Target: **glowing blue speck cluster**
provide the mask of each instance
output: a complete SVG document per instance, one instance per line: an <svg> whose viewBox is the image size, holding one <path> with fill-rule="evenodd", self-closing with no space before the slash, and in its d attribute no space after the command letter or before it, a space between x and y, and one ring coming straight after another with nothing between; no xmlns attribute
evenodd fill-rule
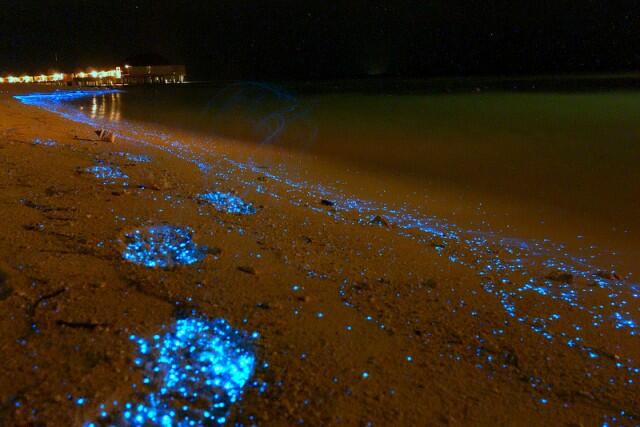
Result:
<svg viewBox="0 0 640 427"><path fill-rule="evenodd" d="M226 423L232 406L242 398L243 391L252 378L256 364L256 357L252 349L252 335L240 330L236 330L223 319L208 320L197 316L178 320L165 332L145 339L132 334L129 339L137 345L138 350L134 363L142 372L141 382L132 386L131 399L124 403L112 402L100 405L98 419L84 425L171 426L202 426L221 425Z"/></svg>
<svg viewBox="0 0 640 427"><path fill-rule="evenodd" d="M97 178L103 180L105 184L114 184L118 182L123 182L124 180L125 185L128 177L125 173L121 171L118 167L106 164L100 164L85 168L85 172L93 174Z"/></svg>
<svg viewBox="0 0 640 427"><path fill-rule="evenodd" d="M255 207L251 204L246 202L234 194L221 192L210 192L199 195L199 199L204 201L210 204L220 211L232 214L251 215L256 213Z"/></svg>
<svg viewBox="0 0 640 427"><path fill-rule="evenodd" d="M206 256L207 248L203 246L199 246L193 241L191 229L184 227L177 227L166 225L159 225L131 231L125 234L125 248L123 252L123 258L130 262L148 267L168 268L178 265L190 265L200 261Z"/></svg>
<svg viewBox="0 0 640 427"><path fill-rule="evenodd" d="M124 157L126 160L137 163L150 163L151 161L151 157L147 155L141 154L137 154L126 152L114 152L116 153L112 153L117 156Z"/></svg>
<svg viewBox="0 0 640 427"><path fill-rule="evenodd" d="M52 147L57 145L57 143L55 140L49 139L45 139L35 138L32 142L33 145L39 145Z"/></svg>

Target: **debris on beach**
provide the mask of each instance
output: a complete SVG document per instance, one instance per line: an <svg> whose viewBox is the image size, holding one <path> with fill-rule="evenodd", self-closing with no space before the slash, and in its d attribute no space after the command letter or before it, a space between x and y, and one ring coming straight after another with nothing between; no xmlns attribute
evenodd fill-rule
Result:
<svg viewBox="0 0 640 427"><path fill-rule="evenodd" d="M8 284L9 277L7 273L0 269L0 301L7 299L13 292L13 288Z"/></svg>
<svg viewBox="0 0 640 427"><path fill-rule="evenodd" d="M254 275L256 274L256 270L253 267L249 266L241 266L237 267L237 269L242 272L247 274Z"/></svg>
<svg viewBox="0 0 640 427"><path fill-rule="evenodd" d="M112 132L105 129L100 129L95 131L95 133L98 137L100 141L114 143L115 141L115 136Z"/></svg>
<svg viewBox="0 0 640 427"><path fill-rule="evenodd" d="M371 224L385 227L389 227L389 222L383 217L379 215L377 215L371 220Z"/></svg>

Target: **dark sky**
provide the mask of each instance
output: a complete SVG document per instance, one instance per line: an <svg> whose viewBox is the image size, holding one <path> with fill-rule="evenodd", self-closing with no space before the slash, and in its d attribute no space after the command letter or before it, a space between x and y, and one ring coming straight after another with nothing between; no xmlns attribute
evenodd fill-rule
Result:
<svg viewBox="0 0 640 427"><path fill-rule="evenodd" d="M339 78L383 73L397 76L420 77L447 75L570 73L640 70L640 1L544 0L519 1L431 0L414 1L334 0L313 1L225 0L188 1L140 0L119 1L63 0L0 0L0 72L39 72L54 68L69 72L81 67L117 64L130 55L154 52L186 65L192 78Z"/></svg>

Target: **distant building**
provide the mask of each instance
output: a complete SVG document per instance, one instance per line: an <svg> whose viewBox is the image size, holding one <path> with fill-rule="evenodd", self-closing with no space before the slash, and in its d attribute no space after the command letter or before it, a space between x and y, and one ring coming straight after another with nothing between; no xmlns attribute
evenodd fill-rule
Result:
<svg viewBox="0 0 640 427"><path fill-rule="evenodd" d="M184 65L147 65L143 66L129 65L125 65L122 74L122 83L126 85L145 84L156 84L179 83L184 83L186 76L186 69Z"/></svg>
<svg viewBox="0 0 640 427"><path fill-rule="evenodd" d="M122 82L122 74L120 66L113 69L104 71L90 70L86 72L82 71L72 75L72 84L80 86L111 86L123 83Z"/></svg>
<svg viewBox="0 0 640 427"><path fill-rule="evenodd" d="M111 69L99 70L92 68L67 74L55 72L53 74L45 75L0 76L0 84L31 83L76 86L111 86L128 85L184 83L186 76L186 69L184 65L174 65L167 59L159 55L151 53L134 56L126 59L124 67L117 66Z"/></svg>

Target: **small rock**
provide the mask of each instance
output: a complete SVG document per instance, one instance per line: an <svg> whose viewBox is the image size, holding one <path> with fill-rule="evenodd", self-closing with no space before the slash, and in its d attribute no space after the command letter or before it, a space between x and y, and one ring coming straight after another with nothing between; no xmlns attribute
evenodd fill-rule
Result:
<svg viewBox="0 0 640 427"><path fill-rule="evenodd" d="M207 249L207 253L211 255L216 256L220 255L222 253L222 249L221 249L217 247L208 247Z"/></svg>
<svg viewBox="0 0 640 427"><path fill-rule="evenodd" d="M556 271L549 273L545 278L555 282L559 282L571 284L573 281L573 275L570 273L563 272L557 271Z"/></svg>
<svg viewBox="0 0 640 427"><path fill-rule="evenodd" d="M8 274L1 270L0 271L0 301L7 299L13 292L13 288L7 283L9 278Z"/></svg>
<svg viewBox="0 0 640 427"><path fill-rule="evenodd" d="M335 203L332 201L325 199L321 199L320 203L323 205L328 206L334 206Z"/></svg>
<svg viewBox="0 0 640 427"><path fill-rule="evenodd" d="M258 308L266 310L270 309L270 306L268 302L261 302L263 303L259 303L255 306Z"/></svg>
<svg viewBox="0 0 640 427"><path fill-rule="evenodd" d="M98 137L100 141L115 143L115 136L112 132L105 129L100 129L95 131L95 133Z"/></svg>
<svg viewBox="0 0 640 427"><path fill-rule="evenodd" d="M591 400L595 400L593 394L587 391L581 390L580 390L576 393L579 395L586 398Z"/></svg>
<svg viewBox="0 0 640 427"><path fill-rule="evenodd" d="M379 215L377 215L371 220L371 224L372 224L385 227L389 227L389 222L383 217Z"/></svg>
<svg viewBox="0 0 640 427"><path fill-rule="evenodd" d="M619 276L614 272L612 272L600 270L595 273L598 277L608 280L621 280Z"/></svg>
<svg viewBox="0 0 640 427"><path fill-rule="evenodd" d="M45 195L50 197L55 196L62 194L62 193L54 188L54 187L51 186L45 189Z"/></svg>
<svg viewBox="0 0 640 427"><path fill-rule="evenodd" d="M30 231L40 231L44 230L45 227L44 224L38 223L33 223L31 224L25 224L21 227L23 227L23 229Z"/></svg>
<svg viewBox="0 0 640 427"><path fill-rule="evenodd" d="M254 268L250 266L241 266L237 267L237 269L242 272L253 275L257 274Z"/></svg>
<svg viewBox="0 0 640 427"><path fill-rule="evenodd" d="M437 287L437 283L434 279L430 278L422 282L422 285L430 289L434 289Z"/></svg>
<svg viewBox="0 0 640 427"><path fill-rule="evenodd" d="M518 363L519 363L517 355L514 350L509 348L505 348L501 353L501 357L505 364L508 365L515 367L518 367Z"/></svg>

